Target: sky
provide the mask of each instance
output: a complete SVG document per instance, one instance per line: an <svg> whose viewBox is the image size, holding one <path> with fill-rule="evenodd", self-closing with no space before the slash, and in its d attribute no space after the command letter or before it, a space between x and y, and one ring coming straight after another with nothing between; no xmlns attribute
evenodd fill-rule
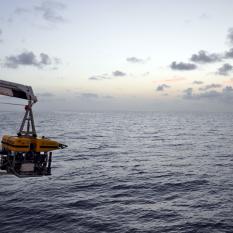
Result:
<svg viewBox="0 0 233 233"><path fill-rule="evenodd" d="M0 79L32 86L39 100L35 107L39 110L85 111L225 111L232 111L233 97L233 1L229 0L89 0L43 1L38 0L0 0L0 46L1 50L0 59L1 68ZM5 97L0 98L5 101Z"/></svg>

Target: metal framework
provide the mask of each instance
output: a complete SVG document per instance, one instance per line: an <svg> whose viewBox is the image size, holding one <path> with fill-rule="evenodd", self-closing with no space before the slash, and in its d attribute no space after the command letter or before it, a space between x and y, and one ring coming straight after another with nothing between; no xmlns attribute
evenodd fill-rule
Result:
<svg viewBox="0 0 233 233"><path fill-rule="evenodd" d="M32 106L33 104L31 100L29 100L28 103L29 104L25 106L25 114L19 130L18 135L19 136L30 136L37 137L35 126L33 114L32 110Z"/></svg>
<svg viewBox="0 0 233 233"><path fill-rule="evenodd" d="M18 136L30 136L37 137L35 126L32 109L32 105L37 102L37 98L34 94L31 86L28 86L16 83L0 80L0 95L2 95L19 98L28 100L28 105L25 106L25 114L19 130L18 132Z"/></svg>

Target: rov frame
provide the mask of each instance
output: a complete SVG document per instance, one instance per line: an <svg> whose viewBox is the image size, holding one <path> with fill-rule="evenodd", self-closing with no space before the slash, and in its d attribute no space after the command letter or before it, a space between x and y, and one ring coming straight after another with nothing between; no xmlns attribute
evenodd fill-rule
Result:
<svg viewBox="0 0 233 233"><path fill-rule="evenodd" d="M1 170L5 170L9 174L13 174L19 177L38 176L51 175L52 152L40 151L36 150L36 145L39 140L45 139L44 137L41 139L37 139L37 137L32 109L32 102L28 100L28 105L25 106L25 114L18 133L18 137L14 137L11 141L12 137L7 140L4 140L4 135L2 142L2 146L0 168ZM21 142L21 145L15 143L17 141Z"/></svg>

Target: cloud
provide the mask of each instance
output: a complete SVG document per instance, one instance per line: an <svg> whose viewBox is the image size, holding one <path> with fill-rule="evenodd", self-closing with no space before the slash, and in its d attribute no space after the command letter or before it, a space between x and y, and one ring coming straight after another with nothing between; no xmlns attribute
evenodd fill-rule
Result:
<svg viewBox="0 0 233 233"><path fill-rule="evenodd" d="M131 63L142 63L142 64L147 62L149 60L147 59L143 59L135 57L129 57L125 60Z"/></svg>
<svg viewBox="0 0 233 233"><path fill-rule="evenodd" d="M199 99L210 99L217 98L221 96L221 92L218 92L214 90L210 90L212 91L209 91L199 94L193 96L194 98Z"/></svg>
<svg viewBox="0 0 233 233"><path fill-rule="evenodd" d="M141 74L144 78L145 77L151 74L149 73L151 72L145 72Z"/></svg>
<svg viewBox="0 0 233 233"><path fill-rule="evenodd" d="M40 60L40 65L50 65L52 63L50 58L47 54L43 53L40 54L41 62Z"/></svg>
<svg viewBox="0 0 233 233"><path fill-rule="evenodd" d="M222 65L223 66L219 68L217 72L217 74L225 76L229 75L229 73L233 70L233 66L231 64L227 63L226 63Z"/></svg>
<svg viewBox="0 0 233 233"><path fill-rule="evenodd" d="M89 101L87 102L91 101L95 102L96 101L106 101L104 102L108 101L107 102L114 100L114 96L108 95L100 95L95 93L89 92L85 92L83 93L79 93L78 96L83 99L82 100L85 104L85 101Z"/></svg>
<svg viewBox="0 0 233 233"><path fill-rule="evenodd" d="M115 77L121 77L126 76L126 73L125 73L121 71L115 70L117 71L112 72L112 75L107 74L107 73L100 75L95 75L88 78L89 80L93 81L108 80L109 80Z"/></svg>
<svg viewBox="0 0 233 233"><path fill-rule="evenodd" d="M193 80L193 84L198 85L202 85L203 83L204 82L200 81L195 80L194 82Z"/></svg>
<svg viewBox="0 0 233 233"><path fill-rule="evenodd" d="M38 93L37 95L40 97L47 97L45 98L49 97L47 98L54 97L54 94L53 94L49 92L45 92L43 93Z"/></svg>
<svg viewBox="0 0 233 233"><path fill-rule="evenodd" d="M199 18L202 20L206 20L210 18L210 16L205 13L201 14Z"/></svg>
<svg viewBox="0 0 233 233"><path fill-rule="evenodd" d="M209 84L211 85L207 85L198 89L201 91L205 91L211 89L220 88L223 86L220 84Z"/></svg>
<svg viewBox="0 0 233 233"><path fill-rule="evenodd" d="M109 74L104 74L102 75L98 75L92 76L87 79L97 81L100 80L109 79L111 78L107 75Z"/></svg>
<svg viewBox="0 0 233 233"><path fill-rule="evenodd" d="M170 86L166 84L162 84L158 86L157 86L156 90L159 91L163 91L168 88L170 88Z"/></svg>
<svg viewBox="0 0 233 233"><path fill-rule="evenodd" d="M227 38L230 43L233 44L233 28L229 28Z"/></svg>
<svg viewBox="0 0 233 233"><path fill-rule="evenodd" d="M233 88L231 86L227 86L222 90L225 92L233 92Z"/></svg>
<svg viewBox="0 0 233 233"><path fill-rule="evenodd" d="M185 90L184 91L183 99L196 100L207 100L211 101L213 100L226 103L233 103L233 88L230 86L226 86L226 87L221 90L223 91L217 91L213 90L204 92L198 94L194 94L192 88L189 88Z"/></svg>
<svg viewBox="0 0 233 233"><path fill-rule="evenodd" d="M101 80L102 78L103 77L96 76L92 76L87 79L92 80Z"/></svg>
<svg viewBox="0 0 233 233"><path fill-rule="evenodd" d="M0 28L0 43L4 41L1 39L2 34L2 30Z"/></svg>
<svg viewBox="0 0 233 233"><path fill-rule="evenodd" d="M198 63L211 63L219 61L221 61L221 56L218 54L214 53L210 54L207 52L203 50L201 50L197 53L199 54L193 54L190 59L192 61Z"/></svg>
<svg viewBox="0 0 233 233"><path fill-rule="evenodd" d="M41 13L44 20L54 23L58 23L66 21L65 20L61 14L60 12L64 10L66 7L63 3L55 1L45 1L40 4L42 5L36 6L34 8L35 10Z"/></svg>
<svg viewBox="0 0 233 233"><path fill-rule="evenodd" d="M193 100L204 99L215 98L220 96L220 93L216 91L213 90L209 91L199 94L195 94L193 93L193 89L191 88L189 88L183 91L184 93L183 98L186 99L195 99Z"/></svg>
<svg viewBox="0 0 233 233"><path fill-rule="evenodd" d="M29 10L25 8L19 7L17 7L14 12L15 14L19 15L27 13L29 13Z"/></svg>
<svg viewBox="0 0 233 233"><path fill-rule="evenodd" d="M27 52L22 52L21 54L9 56L5 57L4 67L16 69L20 66L33 66L38 68L42 68L51 64L52 64L52 60L48 55L44 53L40 53L39 58L38 60L37 56L34 53L30 51L31 52L25 51Z"/></svg>
<svg viewBox="0 0 233 233"><path fill-rule="evenodd" d="M193 70L197 68L198 67L194 64L190 63L182 63L184 62L176 63L174 60L170 66L171 69L176 70L182 70L180 71L189 70Z"/></svg>
<svg viewBox="0 0 233 233"><path fill-rule="evenodd" d="M233 49L232 47L229 51L225 52L224 58L233 58Z"/></svg>
<svg viewBox="0 0 233 233"><path fill-rule="evenodd" d="M183 93L184 93L183 98L186 99L190 99L193 95L193 88L188 88L184 90Z"/></svg>
<svg viewBox="0 0 233 233"><path fill-rule="evenodd" d="M99 96L97 94L93 93L81 93L81 97L83 97L89 99L97 99Z"/></svg>
<svg viewBox="0 0 233 233"><path fill-rule="evenodd" d="M114 99L114 96L106 95L104 96L102 96L102 98L107 99Z"/></svg>
<svg viewBox="0 0 233 233"><path fill-rule="evenodd" d="M61 64L62 62L60 58L54 57L54 63L57 64Z"/></svg>
<svg viewBox="0 0 233 233"><path fill-rule="evenodd" d="M121 71L115 70L117 71L112 72L112 75L115 77L119 77L126 76L126 73L125 73Z"/></svg>
<svg viewBox="0 0 233 233"><path fill-rule="evenodd" d="M38 62L34 53L32 52L24 52L20 54L15 56L14 55L6 57L5 66L9 68L16 68L20 65L27 65L34 66L38 66L39 63Z"/></svg>

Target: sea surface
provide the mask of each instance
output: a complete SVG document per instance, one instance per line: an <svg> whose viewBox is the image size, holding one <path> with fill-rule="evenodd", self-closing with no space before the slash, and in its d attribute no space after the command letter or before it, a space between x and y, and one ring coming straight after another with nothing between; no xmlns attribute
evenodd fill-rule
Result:
<svg viewBox="0 0 233 233"><path fill-rule="evenodd" d="M52 176L36 178L19 178L5 174L0 176L0 233L7 233L70 233L120 232L118 233L191 232L209 233L233 232L233 113L189 113L123 112L99 113L69 113L56 112L54 113L35 113L35 118L38 134L51 137L68 145L68 148L54 152L53 157ZM15 134L24 113L0 112L0 135L7 134Z"/></svg>

